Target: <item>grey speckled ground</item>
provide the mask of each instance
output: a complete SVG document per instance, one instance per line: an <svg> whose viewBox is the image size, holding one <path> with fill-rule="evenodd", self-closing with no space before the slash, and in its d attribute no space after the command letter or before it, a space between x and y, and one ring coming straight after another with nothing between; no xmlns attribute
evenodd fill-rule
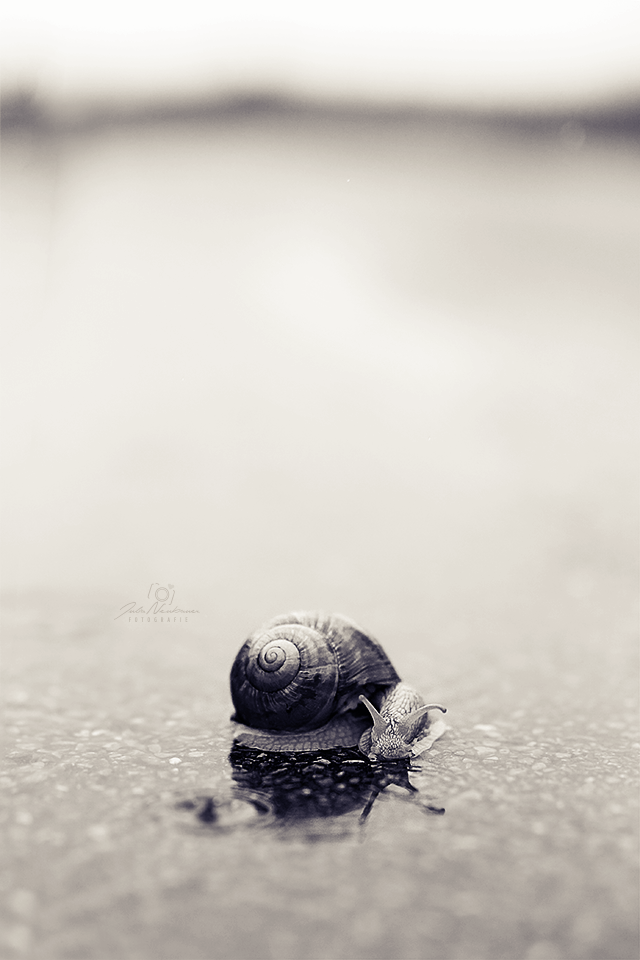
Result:
<svg viewBox="0 0 640 960"><path fill-rule="evenodd" d="M12 869L4 881L8 907L7 956L188 958L300 957L633 958L636 950L637 790L634 657L592 644L565 675L551 649L542 671L540 651L505 654L501 663L502 681L490 682L494 667L483 664L486 646L434 671L450 705L451 729L410 777L422 797L447 808L444 817L432 817L400 787L387 788L361 827L357 810L332 819L263 824L254 818L223 831L196 829L196 820L173 809L178 800L208 793L222 799L231 795L226 684L202 669L213 649L225 651L231 639L187 634L173 650L157 632L133 639L127 629L107 629L96 614L57 635L45 613L18 626L16 652L6 643L13 676L7 678L9 733L14 742L1 784L9 803L5 818ZM414 679L428 687L428 678L413 670Z"/></svg>
<svg viewBox="0 0 640 960"><path fill-rule="evenodd" d="M460 124L380 123L257 114L212 124L103 127L58 136L13 134L4 143L6 223L12 237L5 286L14 323L4 335L12 365L4 379L14 415L6 437L14 468L7 480L3 662L7 752L2 774L4 957L40 960L230 960L307 958L429 960L630 960L638 956L638 778L635 495L636 211L637 145L620 139L565 143L553 130L534 133ZM379 638L402 676L448 708L449 731L410 775L418 795L390 784L361 824L357 807L339 817L280 821L233 800L227 671L244 636L271 614L319 607L350 615ZM115 619L123 603L143 603L152 583L175 584L177 604L199 611L181 624ZM209 828L177 802L208 795L219 798L228 820Z"/></svg>

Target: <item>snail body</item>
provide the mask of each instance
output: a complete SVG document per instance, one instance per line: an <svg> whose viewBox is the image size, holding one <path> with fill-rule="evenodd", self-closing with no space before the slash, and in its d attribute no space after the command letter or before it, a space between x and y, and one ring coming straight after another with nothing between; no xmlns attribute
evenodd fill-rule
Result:
<svg viewBox="0 0 640 960"><path fill-rule="evenodd" d="M419 693L401 680L380 644L344 616L309 613L293 613L274 618L250 636L239 651L231 670L231 693L235 711L232 718L238 726L237 742L263 750L281 752L305 752L344 746L356 746L371 759L395 759L422 753L444 730L444 724L429 716L430 711L445 709L435 704L426 704Z"/></svg>

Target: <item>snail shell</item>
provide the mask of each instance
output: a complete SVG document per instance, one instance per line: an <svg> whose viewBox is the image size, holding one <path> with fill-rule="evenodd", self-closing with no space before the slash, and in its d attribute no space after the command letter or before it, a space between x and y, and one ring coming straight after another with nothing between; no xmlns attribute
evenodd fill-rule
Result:
<svg viewBox="0 0 640 960"><path fill-rule="evenodd" d="M426 705L422 697L399 677L380 644L343 616L312 613L293 613L274 618L249 637L238 653L231 670L231 693L235 711L232 720L242 726L237 738L240 743L268 751L310 751L357 744L372 759L405 757L417 752L416 743L424 742L430 723L429 711L438 705Z"/></svg>

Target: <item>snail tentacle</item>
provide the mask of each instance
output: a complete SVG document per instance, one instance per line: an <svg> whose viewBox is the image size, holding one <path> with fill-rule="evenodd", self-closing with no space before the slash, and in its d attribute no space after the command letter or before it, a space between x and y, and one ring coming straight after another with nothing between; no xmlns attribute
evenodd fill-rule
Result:
<svg viewBox="0 0 640 960"><path fill-rule="evenodd" d="M411 742L415 740L429 723L428 713L430 710L437 709L446 714L446 709L437 704L428 704L408 714L404 717L398 720L397 727L399 733L405 741Z"/></svg>
<svg viewBox="0 0 640 960"><path fill-rule="evenodd" d="M385 720L376 708L364 695L360 695L358 699L363 703L371 715L373 722L373 727L372 736L378 738L384 734L387 730L389 725L387 720Z"/></svg>

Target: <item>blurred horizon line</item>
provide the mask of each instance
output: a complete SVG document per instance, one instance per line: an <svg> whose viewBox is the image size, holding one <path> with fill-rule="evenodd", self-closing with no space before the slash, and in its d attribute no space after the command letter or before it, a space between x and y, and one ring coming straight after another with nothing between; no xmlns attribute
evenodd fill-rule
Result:
<svg viewBox="0 0 640 960"><path fill-rule="evenodd" d="M410 100L385 101L380 99L312 97L251 88L220 93L204 93L173 98L164 96L140 98L115 97L72 104L41 100L35 88L24 85L3 92L0 96L0 129L30 128L52 133L97 128L113 124L124 125L146 123L188 121L210 121L269 114L285 116L328 117L381 122L447 120L471 123L476 122L541 129L572 124L594 132L636 135L640 132L640 94L634 93L602 102L570 106L565 103L551 104L523 104L517 107L505 104L468 105Z"/></svg>

